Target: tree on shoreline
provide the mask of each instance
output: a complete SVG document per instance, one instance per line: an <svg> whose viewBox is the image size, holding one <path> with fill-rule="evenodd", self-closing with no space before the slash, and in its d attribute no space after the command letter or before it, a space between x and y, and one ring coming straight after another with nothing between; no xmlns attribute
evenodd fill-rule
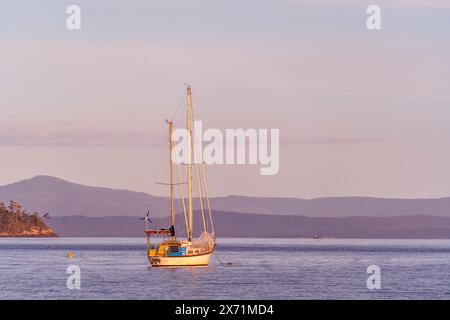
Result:
<svg viewBox="0 0 450 320"><path fill-rule="evenodd" d="M10 234L19 234L36 230L40 232L49 229L47 225L42 221L37 212L31 213L25 210L23 210L21 205L14 201L10 201L8 207L4 202L0 202L0 232Z"/></svg>

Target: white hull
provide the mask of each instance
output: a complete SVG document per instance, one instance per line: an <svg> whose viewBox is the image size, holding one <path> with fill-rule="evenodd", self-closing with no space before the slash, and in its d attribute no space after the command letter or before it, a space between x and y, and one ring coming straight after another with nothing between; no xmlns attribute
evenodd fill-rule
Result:
<svg viewBox="0 0 450 320"><path fill-rule="evenodd" d="M212 256L213 252L199 255L185 256L161 256L149 257L149 260L152 267L166 267L189 266L207 266Z"/></svg>

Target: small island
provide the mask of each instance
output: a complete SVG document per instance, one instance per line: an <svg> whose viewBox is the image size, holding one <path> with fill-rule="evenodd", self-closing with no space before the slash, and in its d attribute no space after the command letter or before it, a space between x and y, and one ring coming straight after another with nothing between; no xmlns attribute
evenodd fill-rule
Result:
<svg viewBox="0 0 450 320"><path fill-rule="evenodd" d="M31 213L22 209L21 205L14 201L10 201L10 203L7 207L4 202L0 202L0 237L58 237L58 235L49 228L39 216L37 212ZM48 219L48 213L43 216Z"/></svg>

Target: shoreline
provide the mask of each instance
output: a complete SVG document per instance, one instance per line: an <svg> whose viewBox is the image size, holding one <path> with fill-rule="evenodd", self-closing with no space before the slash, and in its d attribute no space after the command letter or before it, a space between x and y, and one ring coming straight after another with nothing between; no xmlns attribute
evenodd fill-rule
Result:
<svg viewBox="0 0 450 320"><path fill-rule="evenodd" d="M4 233L0 233L0 238L60 238L60 236L52 231L47 231L40 233L26 232L18 234Z"/></svg>
<svg viewBox="0 0 450 320"><path fill-rule="evenodd" d="M318 243L328 240L429 240L450 240L450 237L446 238L441 238L437 237L433 238L422 238L424 237L416 238L388 237L348 237L344 238L338 237L325 237L320 239L316 239L309 237L241 237L226 236L222 237L217 237L216 240L223 239L262 239L273 240L277 239L282 240L297 240L295 239L313 240ZM0 238L42 238L75 239L142 239L142 237L124 236L74 236L44 235L0 235Z"/></svg>

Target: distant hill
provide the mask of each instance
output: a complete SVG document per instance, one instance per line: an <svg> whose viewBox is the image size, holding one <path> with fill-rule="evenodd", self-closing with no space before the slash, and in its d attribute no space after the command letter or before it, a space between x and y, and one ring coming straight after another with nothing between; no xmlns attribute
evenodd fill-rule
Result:
<svg viewBox="0 0 450 320"><path fill-rule="evenodd" d="M0 200L9 201L9 199L14 199L19 202L27 209L42 212L48 212L53 216L81 215L92 216L136 216L142 212L146 212L147 208L159 208L164 199L159 197L154 197L147 194L138 192L86 186L69 182L61 179L48 176L36 176L36 177L0 187Z"/></svg>
<svg viewBox="0 0 450 320"><path fill-rule="evenodd" d="M215 229L218 237L279 237L283 238L298 237L311 238L318 235L330 238L420 238L431 239L435 238L450 239L450 217L424 216L405 216L376 218L370 217L322 218L316 218L300 216L283 216L223 212L219 211L214 213ZM96 217L71 216L67 217L54 217L50 219L50 226L62 236L73 237L144 237L144 223L136 217ZM185 237L186 233L182 214L178 214L176 218L177 234ZM153 219L153 228L168 227L168 219ZM201 228L201 219L196 219L196 224L194 228L198 232Z"/></svg>
<svg viewBox="0 0 450 320"><path fill-rule="evenodd" d="M6 202L13 199L21 203L28 211L49 212L53 217L60 216L72 216L79 215L95 217L120 216L137 216L151 208L153 216L164 216L168 211L168 203L167 199L150 195L146 193L80 185L49 176L38 176L33 178L0 187L0 199ZM293 198L267 198L236 196L218 197L211 200L214 210L256 214L281 215L293 215L311 217L335 217L362 216L383 217L413 215L430 215L450 217L450 198L432 199L391 199L364 197L329 197L306 200ZM181 204L177 201L177 212L181 211Z"/></svg>

